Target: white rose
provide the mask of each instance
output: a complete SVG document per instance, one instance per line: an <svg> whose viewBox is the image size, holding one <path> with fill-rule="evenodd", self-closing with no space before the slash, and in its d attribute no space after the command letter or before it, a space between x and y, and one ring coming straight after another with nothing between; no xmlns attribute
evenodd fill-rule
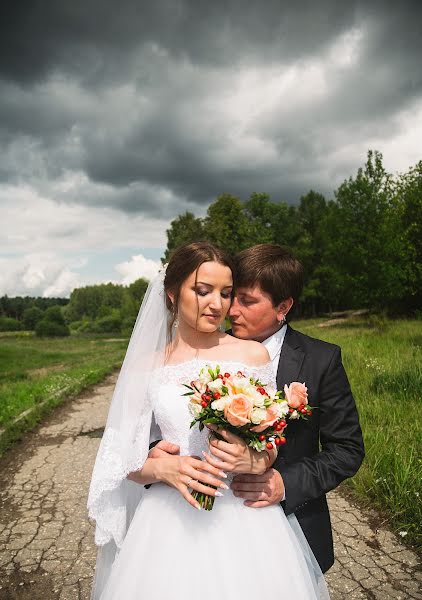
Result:
<svg viewBox="0 0 422 600"><path fill-rule="evenodd" d="M279 417L283 417L287 415L289 411L289 407L287 401L284 401L280 403L277 403L279 415Z"/></svg>
<svg viewBox="0 0 422 600"><path fill-rule="evenodd" d="M267 413L266 409L264 408L255 408L252 410L251 417L251 422L256 425L260 424L266 417Z"/></svg>
<svg viewBox="0 0 422 600"><path fill-rule="evenodd" d="M290 419L298 419L299 417L299 415L297 411L295 409L290 415Z"/></svg>
<svg viewBox="0 0 422 600"><path fill-rule="evenodd" d="M230 397L226 396L214 401L211 404L211 408L214 410L224 411L226 404L230 402Z"/></svg>
<svg viewBox="0 0 422 600"><path fill-rule="evenodd" d="M219 378L215 380L210 382L208 385L209 389L213 391L218 391L222 389L223 383L221 379Z"/></svg>
<svg viewBox="0 0 422 600"><path fill-rule="evenodd" d="M261 408L263 408L265 404L265 396L259 393L260 392L256 392L252 394L253 402L254 406Z"/></svg>
<svg viewBox="0 0 422 600"><path fill-rule="evenodd" d="M189 410L192 416L196 419L200 414L202 410L202 406L200 404L194 403L190 403L189 406Z"/></svg>

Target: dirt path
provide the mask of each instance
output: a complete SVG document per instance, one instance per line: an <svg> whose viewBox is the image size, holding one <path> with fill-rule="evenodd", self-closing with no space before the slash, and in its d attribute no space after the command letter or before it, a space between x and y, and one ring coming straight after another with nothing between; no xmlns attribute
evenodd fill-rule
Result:
<svg viewBox="0 0 422 600"><path fill-rule="evenodd" d="M93 541L93 526L88 522L86 514L86 496L93 463L115 380L112 376L103 384L56 411L45 424L26 436L25 442L16 445L0 463L0 600L26 599L37 600L88 600L95 561L95 549ZM376 529L374 525L375 514L365 514L337 491L329 495L335 540L336 562L327 577L333 600L381 599L386 600L422 599L422 595L419 591L422 581L416 554L405 548L395 536L385 528Z"/></svg>

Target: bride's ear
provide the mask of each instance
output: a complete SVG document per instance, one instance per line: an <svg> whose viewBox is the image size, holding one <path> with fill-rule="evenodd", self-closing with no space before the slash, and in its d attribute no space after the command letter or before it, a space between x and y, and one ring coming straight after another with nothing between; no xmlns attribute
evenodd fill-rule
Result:
<svg viewBox="0 0 422 600"><path fill-rule="evenodd" d="M166 292L167 296L167 297L172 306L174 306L174 298L175 296L173 292L168 291Z"/></svg>

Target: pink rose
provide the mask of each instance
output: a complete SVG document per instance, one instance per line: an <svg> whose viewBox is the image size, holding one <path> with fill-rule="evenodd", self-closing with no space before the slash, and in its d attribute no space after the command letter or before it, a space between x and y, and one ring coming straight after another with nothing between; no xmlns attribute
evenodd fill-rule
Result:
<svg viewBox="0 0 422 600"><path fill-rule="evenodd" d="M231 401L224 409L224 415L226 419L231 425L236 426L242 426L250 422L250 414L253 407L250 399L243 394L237 394L232 397Z"/></svg>
<svg viewBox="0 0 422 600"><path fill-rule="evenodd" d="M259 433L263 431L267 428L273 425L279 418L277 405L274 404L267 408L266 412L266 416L264 420L258 426L251 427L251 431Z"/></svg>
<svg viewBox="0 0 422 600"><path fill-rule="evenodd" d="M307 405L308 401L307 388L304 383L296 382L292 382L289 386L285 385L284 390L285 396L289 406L292 408L296 409L303 405Z"/></svg>

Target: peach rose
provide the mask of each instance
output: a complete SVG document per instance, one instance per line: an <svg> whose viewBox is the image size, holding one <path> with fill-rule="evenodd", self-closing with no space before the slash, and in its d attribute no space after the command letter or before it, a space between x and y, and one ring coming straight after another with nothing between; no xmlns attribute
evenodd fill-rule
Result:
<svg viewBox="0 0 422 600"><path fill-rule="evenodd" d="M224 409L224 415L226 419L231 425L236 426L242 426L250 422L250 414L253 407L251 401L243 394L237 394L232 397L231 401Z"/></svg>
<svg viewBox="0 0 422 600"><path fill-rule="evenodd" d="M285 385L284 390L286 399L290 407L296 409L303 405L308 404L307 388L304 383L296 382L292 382L289 386Z"/></svg>
<svg viewBox="0 0 422 600"><path fill-rule="evenodd" d="M271 426L277 421L279 417L278 405L274 404L267 408L266 412L266 416L264 420L261 424L253 427L251 427L251 431L259 433L263 431L267 428Z"/></svg>

